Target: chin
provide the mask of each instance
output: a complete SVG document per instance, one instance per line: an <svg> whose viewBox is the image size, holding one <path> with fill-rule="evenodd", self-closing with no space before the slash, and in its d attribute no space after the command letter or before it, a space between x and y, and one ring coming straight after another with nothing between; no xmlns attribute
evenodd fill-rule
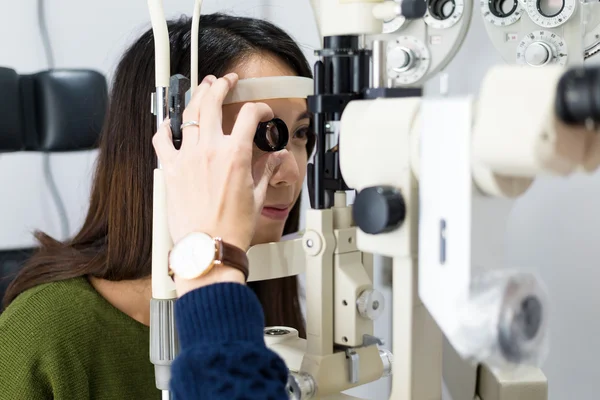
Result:
<svg viewBox="0 0 600 400"><path fill-rule="evenodd" d="M285 221L275 221L267 218L263 216L261 216L254 236L252 241L252 245L279 241L283 235L284 225L285 227Z"/></svg>

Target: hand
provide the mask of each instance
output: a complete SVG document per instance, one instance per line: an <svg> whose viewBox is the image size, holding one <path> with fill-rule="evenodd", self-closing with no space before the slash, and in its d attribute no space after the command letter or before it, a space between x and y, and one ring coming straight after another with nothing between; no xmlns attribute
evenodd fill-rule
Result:
<svg viewBox="0 0 600 400"><path fill-rule="evenodd" d="M189 126L184 129L180 151L174 148L168 121L162 124L153 139L153 144L164 171L167 199L167 209L169 229L174 244L191 232L203 232L215 237L220 237L226 242L246 251L250 245L261 210L263 206L269 181L280 162L277 153L267 153L257 160L253 172L252 159L254 134L259 123L273 118L273 111L264 103L247 103L241 109L230 135L225 135L222 128L222 104L229 90L234 87L238 79L237 74L229 74L217 80L214 76L207 76L195 91L191 100L183 115L183 122L198 121L200 126Z"/></svg>

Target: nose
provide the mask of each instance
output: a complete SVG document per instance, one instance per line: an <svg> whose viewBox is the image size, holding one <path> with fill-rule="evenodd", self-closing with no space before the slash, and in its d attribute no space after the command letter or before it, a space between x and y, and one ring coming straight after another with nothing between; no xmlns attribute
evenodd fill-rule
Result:
<svg viewBox="0 0 600 400"><path fill-rule="evenodd" d="M269 183L272 187L289 186L294 185L298 180L300 176L298 165L295 158L293 154L286 149L285 149L280 152L279 156L281 160L281 163L279 167L273 175Z"/></svg>

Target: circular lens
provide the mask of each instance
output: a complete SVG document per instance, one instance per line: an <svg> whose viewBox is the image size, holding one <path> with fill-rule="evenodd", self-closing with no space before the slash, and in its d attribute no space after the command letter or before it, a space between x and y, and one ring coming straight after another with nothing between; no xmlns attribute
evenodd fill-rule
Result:
<svg viewBox="0 0 600 400"><path fill-rule="evenodd" d="M564 0L537 0L537 7L540 14L544 16L549 18L554 17L561 13L564 7Z"/></svg>
<svg viewBox="0 0 600 400"><path fill-rule="evenodd" d="M489 8L491 13L495 16L499 18L504 18L508 17L513 14L516 10L518 6L518 0L489 0Z"/></svg>
<svg viewBox="0 0 600 400"><path fill-rule="evenodd" d="M455 10L456 6L454 0L432 0L429 4L429 12L434 19L441 20L445 20L449 18Z"/></svg>
<svg viewBox="0 0 600 400"><path fill-rule="evenodd" d="M289 137L287 126L281 119L276 118L269 121L265 122L259 124L255 134L254 141L258 148L267 152L273 152L282 150L287 144Z"/></svg>
<svg viewBox="0 0 600 400"><path fill-rule="evenodd" d="M275 148L277 145L279 141L279 132L277 126L273 121L269 121L267 124L266 131L266 138L268 143L271 148Z"/></svg>

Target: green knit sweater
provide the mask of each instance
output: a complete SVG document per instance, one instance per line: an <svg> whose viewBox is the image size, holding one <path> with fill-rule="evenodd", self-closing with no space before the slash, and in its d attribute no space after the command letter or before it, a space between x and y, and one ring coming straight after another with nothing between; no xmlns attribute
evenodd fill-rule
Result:
<svg viewBox="0 0 600 400"><path fill-rule="evenodd" d="M100 295L84 277L71 280L41 285L24 292L0 315L0 400L29 400L46 399L69 400L132 400L161 399L160 393L155 387L153 366L149 360L149 328L136 321L115 308Z"/></svg>

